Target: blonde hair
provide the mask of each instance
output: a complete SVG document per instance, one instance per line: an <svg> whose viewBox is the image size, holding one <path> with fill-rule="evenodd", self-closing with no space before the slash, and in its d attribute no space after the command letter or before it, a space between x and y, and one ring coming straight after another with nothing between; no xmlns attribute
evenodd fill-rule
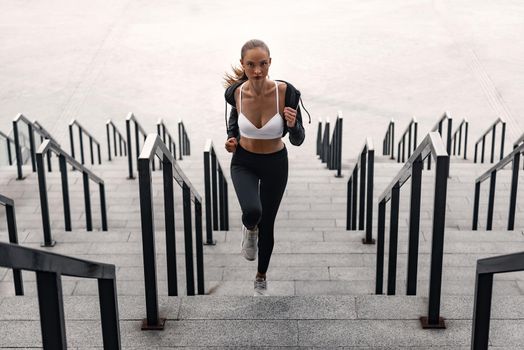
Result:
<svg viewBox="0 0 524 350"><path fill-rule="evenodd" d="M232 66L232 74L226 72L224 78L224 85L226 88L236 83L246 81L247 77L242 67L236 67ZM270 51L267 45L261 40L253 39L248 41L242 46L241 51L241 59L243 59L247 51L251 49L258 48L263 48L270 56Z"/></svg>

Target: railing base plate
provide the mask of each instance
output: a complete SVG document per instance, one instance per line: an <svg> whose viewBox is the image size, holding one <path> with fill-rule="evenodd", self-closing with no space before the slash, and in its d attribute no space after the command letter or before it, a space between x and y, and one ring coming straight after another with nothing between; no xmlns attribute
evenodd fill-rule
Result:
<svg viewBox="0 0 524 350"><path fill-rule="evenodd" d="M374 240L376 239L371 239L371 241L367 241L365 237L364 239L363 237L362 242L364 244L374 245L376 241Z"/></svg>
<svg viewBox="0 0 524 350"><path fill-rule="evenodd" d="M126 177L127 180L135 180L135 177Z"/></svg>
<svg viewBox="0 0 524 350"><path fill-rule="evenodd" d="M215 243L218 241L214 240L211 242L205 242L204 245L209 245L213 246L217 244Z"/></svg>
<svg viewBox="0 0 524 350"><path fill-rule="evenodd" d="M164 318L159 318L158 323L157 325L148 325L147 323L147 319L143 319L142 322L141 330L164 330L165 323L166 319Z"/></svg>
<svg viewBox="0 0 524 350"><path fill-rule="evenodd" d="M444 318L440 317L439 316L439 320L438 324L429 324L428 321L428 317L424 316L421 316L419 319L421 323L423 329L446 329L445 320Z"/></svg>
<svg viewBox="0 0 524 350"><path fill-rule="evenodd" d="M56 245L56 241L52 240L49 244L45 243L45 242L40 245L42 247L54 247Z"/></svg>

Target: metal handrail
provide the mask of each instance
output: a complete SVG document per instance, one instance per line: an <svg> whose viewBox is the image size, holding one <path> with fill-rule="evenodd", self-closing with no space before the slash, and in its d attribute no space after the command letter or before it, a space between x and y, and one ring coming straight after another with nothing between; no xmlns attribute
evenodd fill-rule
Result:
<svg viewBox="0 0 524 350"><path fill-rule="evenodd" d="M12 244L18 244L18 236L16 222L16 216L14 202L11 198L6 197L0 194L0 205L5 206L6 210L7 227L8 231L9 241ZM13 269L13 276L15 291L15 295L24 295L24 291L22 277L20 269Z"/></svg>
<svg viewBox="0 0 524 350"><path fill-rule="evenodd" d="M439 133L442 138L443 136L442 132L444 120L448 121L447 129L446 142L446 150L449 156L450 154L451 156L451 144L452 140L451 136L452 130L452 118L449 113L449 112L446 111L443 115L437 122L431 130L430 132L435 132L435 131ZM427 168L429 171L431 168L431 153L428 157Z"/></svg>
<svg viewBox="0 0 524 350"><path fill-rule="evenodd" d="M505 133L506 129L506 122L501 116L493 122L479 138L475 143L474 163L477 163L478 146L480 142L482 147L481 154L481 163L484 163L486 137L490 132L492 133L491 152L490 163L494 163L495 149L495 144L496 128L499 123L502 125L501 139L500 154L500 159L504 158Z"/></svg>
<svg viewBox="0 0 524 350"><path fill-rule="evenodd" d="M89 178L99 185L100 202L101 210L102 231L107 231L107 218L104 181L87 168L61 149L60 146L51 140L46 139L40 146L36 154L41 210L44 235L44 242L41 246L54 246L56 242L52 240L49 213L47 190L43 159L44 154L53 152L58 156L61 175L62 190L64 210L65 231L71 231L71 219L67 173L67 167L66 163L68 163L76 170L81 171L83 178L86 224L87 231L92 231L91 203L89 187Z"/></svg>
<svg viewBox="0 0 524 350"><path fill-rule="evenodd" d="M475 180L475 191L472 229L477 231L478 225L480 190L480 186L482 182L489 178L490 178L490 182L488 206L488 213L486 230L491 230L493 221L496 178L497 171L505 167L508 163L512 162L512 177L510 195L510 201L508 221L508 230L513 230L514 228L516 205L518 181L519 179L519 166L521 153L524 152L524 142L518 146L509 154Z"/></svg>
<svg viewBox="0 0 524 350"><path fill-rule="evenodd" d="M182 160L182 156L190 155L190 142L188 134L186 130L186 128L182 120L180 118L178 122L179 146L179 160Z"/></svg>
<svg viewBox="0 0 524 350"><path fill-rule="evenodd" d="M225 230L229 230L228 190L228 184L221 166L219 162L211 139L207 139L204 150L204 170L205 192L206 228L206 245L215 245L216 243L213 239L213 230Z"/></svg>
<svg viewBox="0 0 524 350"><path fill-rule="evenodd" d="M173 154L174 157L176 157L176 143L174 142L175 138L171 135L166 126L162 118L160 118L157 123L157 132L160 137L164 143L168 146L169 151ZM159 159L159 169L163 168L162 167L162 163ZM155 165L153 161L153 170L155 170ZM167 140L166 138L167 135Z"/></svg>
<svg viewBox="0 0 524 350"><path fill-rule="evenodd" d="M357 218L357 202L358 180L358 173L360 169L360 194L359 221L358 230L366 230L365 238L362 239L363 244L374 244L375 240L372 237L372 222L373 200L374 176L374 148L371 138L367 137L364 145L347 183L347 199L346 222L346 230L356 230ZM365 223L364 221L365 214Z"/></svg>
<svg viewBox="0 0 524 350"><path fill-rule="evenodd" d="M12 160L11 143L15 144L14 143L14 140L4 133L0 131L0 137L2 137L6 140L6 144L8 155L8 161L9 165L11 165L13 164Z"/></svg>
<svg viewBox="0 0 524 350"><path fill-rule="evenodd" d="M512 254L492 257L477 260L475 291L471 345L471 349L480 350L487 350L489 345L489 337L493 281L493 275L499 273L507 273L520 271L524 271L524 252L520 252Z"/></svg>
<svg viewBox="0 0 524 350"><path fill-rule="evenodd" d="M341 173L342 161L342 153L343 119L342 112L338 111L333 132L329 146L327 162L328 169L333 170L337 170L335 177L342 177Z"/></svg>
<svg viewBox="0 0 524 350"><path fill-rule="evenodd" d="M419 145L395 177L379 197L377 246L376 285L376 294L382 294L383 282L386 202L391 200L390 228L388 275L387 295L394 295L396 288L396 279L398 232L400 188L411 177L408 262L407 283L407 295L416 295L419 232L421 192L421 183L423 160L433 154L436 160L436 170L434 196L432 239L428 316L420 318L423 328L445 328L444 320L440 316L440 305L445 223L447 188L447 184L449 172L449 158L440 135L436 132L430 132Z"/></svg>
<svg viewBox="0 0 524 350"><path fill-rule="evenodd" d="M155 232L153 214L152 175L151 164L155 156L161 158L163 163L163 178L165 218L168 291L169 296L177 295L175 226L173 190L173 178L182 187L183 195L183 206L186 278L187 294L194 295L194 278L192 236L192 224L191 201L194 202L195 213L196 249L198 290L198 294L204 294L204 273L202 231L202 204L201 197L180 168L172 154L157 134L148 134L138 161L143 253L147 318L143 320L142 329L164 329L165 319L159 318L155 255Z"/></svg>
<svg viewBox="0 0 524 350"><path fill-rule="evenodd" d="M467 147L469 128L469 124L468 119L464 118L459 125L453 134L452 138L453 148L453 155L461 155L462 151L462 143L464 143L464 152L463 159L467 159ZM458 137L458 148L457 145L457 135ZM464 128L464 138L462 137L463 133ZM464 142L461 141L464 140Z"/></svg>
<svg viewBox="0 0 524 350"><path fill-rule="evenodd" d="M326 117L326 120L324 126L323 134L322 136L320 158L322 163L326 163L327 162L329 157L330 131L330 121L329 117Z"/></svg>
<svg viewBox="0 0 524 350"><path fill-rule="evenodd" d="M34 131L41 136L41 138L53 140L57 145L59 143L51 137L49 132L42 127L41 124L36 121L31 121L22 114L18 114L12 121L13 125L13 132L15 144L15 151L17 162L17 179L20 180L24 179L22 169L23 160L22 157L20 141L20 136L18 132L18 122L24 122L28 127L28 131L30 147L30 154L32 167L32 171L36 173L36 160L35 155L36 149L34 139ZM48 156L48 166L50 172L51 170L51 160Z"/></svg>
<svg viewBox="0 0 524 350"><path fill-rule="evenodd" d="M316 151L316 155L320 158L322 157L322 120L320 117L317 129Z"/></svg>
<svg viewBox="0 0 524 350"><path fill-rule="evenodd" d="M416 118L412 116L412 118L399 140L397 148L397 162L405 162L405 139L407 135L408 141L408 159L412 153L416 148L417 144L418 123Z"/></svg>
<svg viewBox="0 0 524 350"><path fill-rule="evenodd" d="M111 161L111 143L110 139L111 129L112 128L113 139L114 147L114 156L117 157L118 155L117 149L118 147L120 156L127 156L127 143L123 136L111 119L106 122L106 130L108 150L108 160ZM117 134L118 136L118 144L117 141Z"/></svg>
<svg viewBox="0 0 524 350"><path fill-rule="evenodd" d="M94 165L94 160L93 143L97 144L98 164L101 164L101 149L100 142L83 127L76 119L72 119L69 125L69 132L71 152L71 156L75 159L75 152L73 132L73 128L76 124L79 132L80 151L81 159L81 164L85 164L84 158L83 137L84 133L89 138L90 148L91 164Z"/></svg>
<svg viewBox="0 0 524 350"><path fill-rule="evenodd" d="M132 152L131 137L131 122L133 122L135 126L135 136L136 156L137 160L140 153L140 136L139 138L140 132L143 136L144 142L147 136L147 132L142 127L133 113L129 113L126 119L127 148L128 164L129 173L128 174L128 179L134 179L133 170Z"/></svg>
<svg viewBox="0 0 524 350"><path fill-rule="evenodd" d="M385 155L390 155L390 159L394 159L394 145L395 141L394 137L395 123L393 117L389 123L388 128L383 140L383 149L382 154Z"/></svg>
<svg viewBox="0 0 524 350"><path fill-rule="evenodd" d="M103 343L104 349L121 349L115 266L113 265L89 261L29 248L19 246L15 244L0 243L0 266L10 268L35 272L39 304L39 309L43 350L67 349L66 333L61 276L68 276L84 278L97 278L98 284Z"/></svg>

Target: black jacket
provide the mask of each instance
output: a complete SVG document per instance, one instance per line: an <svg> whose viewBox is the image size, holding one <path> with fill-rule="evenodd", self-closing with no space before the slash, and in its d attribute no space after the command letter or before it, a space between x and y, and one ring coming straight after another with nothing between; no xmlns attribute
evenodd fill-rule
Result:
<svg viewBox="0 0 524 350"><path fill-rule="evenodd" d="M290 107L297 110L296 123L294 127L289 128L285 122L282 136L285 136L289 130L289 139L292 145L300 146L304 140L305 135L299 103L301 102L301 93L292 84L278 79L277 81L286 83L287 86L285 96L285 106ZM238 112L236 108L235 91L243 82L238 82L228 87L225 92L226 107L225 118L227 118L227 102L232 106L229 117L229 122L226 121L226 127L228 138L234 137L239 139ZM311 121L309 117L309 124Z"/></svg>

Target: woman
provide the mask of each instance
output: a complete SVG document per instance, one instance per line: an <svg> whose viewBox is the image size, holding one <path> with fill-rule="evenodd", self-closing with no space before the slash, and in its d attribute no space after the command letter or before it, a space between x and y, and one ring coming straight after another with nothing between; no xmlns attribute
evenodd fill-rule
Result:
<svg viewBox="0 0 524 350"><path fill-rule="evenodd" d="M274 243L274 221L287 183L288 171L287 151L281 138L288 132L291 143L298 146L303 142L305 135L299 106L300 92L287 82L269 80L268 73L271 62L270 51L266 44L259 40L249 40L241 49L240 68L234 68L234 75L226 74L226 116L228 102L232 107L227 128L228 138L225 144L226 151L233 153L231 164L231 176L242 211L242 234L241 253L247 260L254 261L258 253L258 269L254 284L255 296L267 295L266 275Z"/></svg>

